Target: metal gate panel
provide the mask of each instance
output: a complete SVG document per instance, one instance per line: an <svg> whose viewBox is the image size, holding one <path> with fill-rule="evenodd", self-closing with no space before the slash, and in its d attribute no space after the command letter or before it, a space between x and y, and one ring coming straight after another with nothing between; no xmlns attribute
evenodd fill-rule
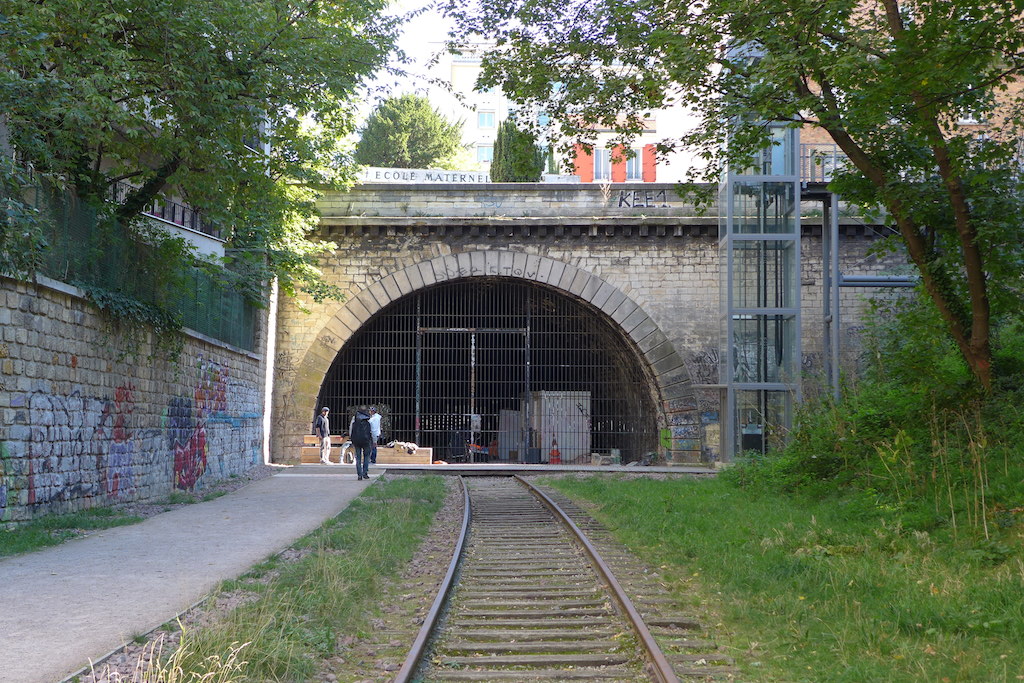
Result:
<svg viewBox="0 0 1024 683"><path fill-rule="evenodd" d="M532 462L590 463L590 452L619 453L625 463L657 449L656 417L651 388L639 356L622 331L598 311L562 293L536 284L497 277L442 284L414 293L382 310L345 345L325 378L317 405L328 405L333 411L332 431L339 434L347 428L348 416L356 406L377 405L382 413L383 439L409 441L434 448L435 458L448 461L505 459Z"/></svg>

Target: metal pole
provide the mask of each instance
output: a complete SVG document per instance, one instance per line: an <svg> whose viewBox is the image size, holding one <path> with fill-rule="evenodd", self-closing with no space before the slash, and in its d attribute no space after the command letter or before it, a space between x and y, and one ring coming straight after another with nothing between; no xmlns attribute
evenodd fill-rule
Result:
<svg viewBox="0 0 1024 683"><path fill-rule="evenodd" d="M833 387L833 375L837 370L832 363L831 340L834 333L832 326L833 320L831 307L833 282L831 261L832 243L831 219L832 215L830 198L822 201L823 208L822 231L822 284L823 346L822 351L824 378L829 387Z"/></svg>
<svg viewBox="0 0 1024 683"><path fill-rule="evenodd" d="M832 386L833 398L837 403L840 399L840 337L841 329L840 300L838 284L841 278L839 260L839 218L838 195L830 192L830 223L829 227L831 235L831 279L832 283L831 292L832 304L831 302L831 331Z"/></svg>
<svg viewBox="0 0 1024 683"><path fill-rule="evenodd" d="M417 297L417 304L415 326L416 331L415 364L415 413L414 417L415 443L422 444L421 425L422 372L423 333L421 329L421 297Z"/></svg>

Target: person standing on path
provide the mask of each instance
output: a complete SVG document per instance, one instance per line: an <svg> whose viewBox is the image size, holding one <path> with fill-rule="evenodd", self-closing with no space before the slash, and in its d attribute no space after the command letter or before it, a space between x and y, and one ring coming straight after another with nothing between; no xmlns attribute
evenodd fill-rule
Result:
<svg viewBox="0 0 1024 683"><path fill-rule="evenodd" d="M332 464L330 460L330 454L331 442L329 420L329 408L324 406L314 422L314 433L320 440L320 459L323 464Z"/></svg>
<svg viewBox="0 0 1024 683"><path fill-rule="evenodd" d="M377 411L374 405L369 407L370 414L369 421L371 430L372 446L371 445L370 460L371 464L375 464L377 455L377 445L381 435L381 416Z"/></svg>
<svg viewBox="0 0 1024 683"><path fill-rule="evenodd" d="M368 466L372 443L372 432L370 424L370 415L359 408L350 424L349 433L355 455L355 462L358 480L368 479Z"/></svg>

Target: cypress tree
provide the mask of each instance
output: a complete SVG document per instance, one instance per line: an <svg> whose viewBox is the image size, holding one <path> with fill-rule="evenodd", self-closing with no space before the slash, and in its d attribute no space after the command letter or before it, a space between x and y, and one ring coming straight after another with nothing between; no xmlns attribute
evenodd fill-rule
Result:
<svg viewBox="0 0 1024 683"><path fill-rule="evenodd" d="M539 182L544 169L544 150L536 143L534 134L519 129L511 118L505 120L499 128L494 147L493 159L490 170L490 178L492 182Z"/></svg>

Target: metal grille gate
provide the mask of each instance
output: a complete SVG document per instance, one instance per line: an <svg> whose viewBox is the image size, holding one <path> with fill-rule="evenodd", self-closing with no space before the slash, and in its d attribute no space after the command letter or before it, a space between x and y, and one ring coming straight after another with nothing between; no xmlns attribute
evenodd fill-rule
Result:
<svg viewBox="0 0 1024 683"><path fill-rule="evenodd" d="M376 405L382 415L383 440L411 441L434 449L434 458L447 461L555 462L589 464L592 452L619 454L625 463L657 448L656 419L650 384L635 352L617 327L598 312L563 294L538 285L495 277L445 284L417 292L385 308L354 335L337 356L324 381L318 403L332 408L332 433L344 433L355 406Z"/></svg>

